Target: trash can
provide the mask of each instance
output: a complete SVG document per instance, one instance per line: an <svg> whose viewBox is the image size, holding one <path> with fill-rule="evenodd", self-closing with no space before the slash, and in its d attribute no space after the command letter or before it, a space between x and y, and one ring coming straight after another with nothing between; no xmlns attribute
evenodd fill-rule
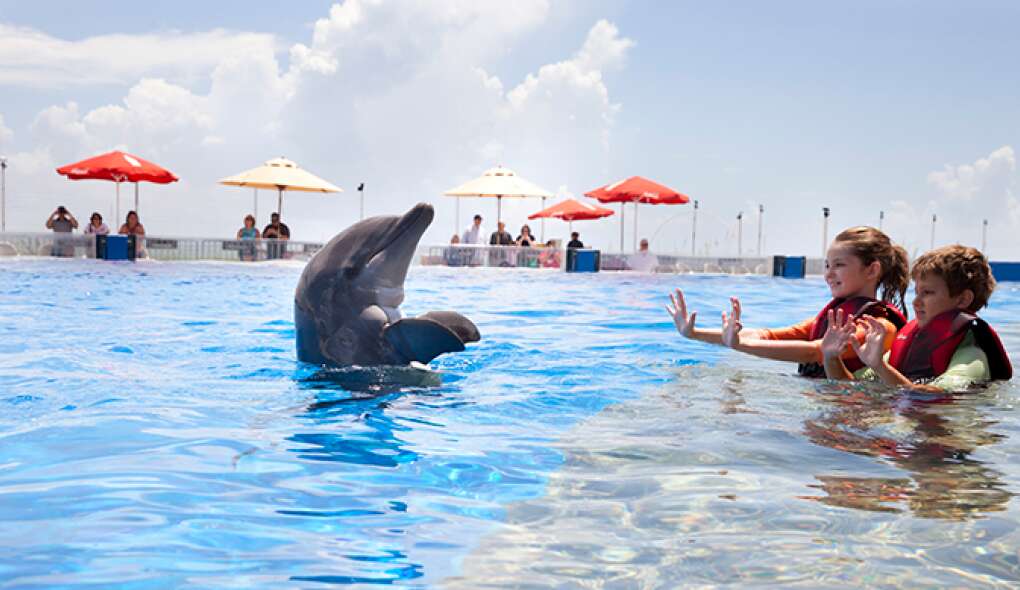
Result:
<svg viewBox="0 0 1020 590"><path fill-rule="evenodd" d="M598 272L600 269L600 251L592 249L567 248L566 269L567 272Z"/></svg>
<svg viewBox="0 0 1020 590"><path fill-rule="evenodd" d="M788 278L804 278L806 271L806 257L802 256L774 256L773 276Z"/></svg>
<svg viewBox="0 0 1020 590"><path fill-rule="evenodd" d="M96 235L96 258L106 260L135 260L135 235Z"/></svg>

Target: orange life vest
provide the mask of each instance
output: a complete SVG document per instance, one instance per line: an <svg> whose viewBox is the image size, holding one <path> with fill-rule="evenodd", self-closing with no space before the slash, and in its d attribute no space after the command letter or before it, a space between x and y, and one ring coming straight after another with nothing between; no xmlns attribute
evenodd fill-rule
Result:
<svg viewBox="0 0 1020 590"><path fill-rule="evenodd" d="M835 312L842 310L845 318L851 315L858 317L865 315L887 319L899 330L908 322L902 312L892 304L867 297L846 298L835 298L821 310L813 322L809 336L810 341L820 340L828 329L827 313L831 310ZM818 378L825 377L824 367L819 363L801 363L798 367L798 373L803 376ZM851 373L864 367L863 362L855 356L849 359L844 359L844 364Z"/></svg>

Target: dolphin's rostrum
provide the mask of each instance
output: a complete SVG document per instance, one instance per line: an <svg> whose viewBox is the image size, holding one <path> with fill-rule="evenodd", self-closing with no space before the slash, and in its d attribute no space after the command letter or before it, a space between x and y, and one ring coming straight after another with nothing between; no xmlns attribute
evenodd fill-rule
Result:
<svg viewBox="0 0 1020 590"><path fill-rule="evenodd" d="M461 314L450 311L430 312L416 318L401 318L399 307L404 298L403 284L418 243L434 216L432 205L420 203L402 216L382 216L365 219L344 230L313 256L301 275L295 294L295 318L298 359L303 362L335 366L407 365L414 360L426 364L440 354L464 350L464 343L481 340L476 326Z"/></svg>

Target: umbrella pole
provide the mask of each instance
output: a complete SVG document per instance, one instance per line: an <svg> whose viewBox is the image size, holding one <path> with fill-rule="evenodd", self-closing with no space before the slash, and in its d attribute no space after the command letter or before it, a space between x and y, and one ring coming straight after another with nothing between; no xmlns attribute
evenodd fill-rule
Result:
<svg viewBox="0 0 1020 590"><path fill-rule="evenodd" d="M632 238L633 242L633 251L637 252L637 248L638 220L638 204L636 201L634 204L634 230Z"/></svg>
<svg viewBox="0 0 1020 590"><path fill-rule="evenodd" d="M134 209L137 215L139 209L139 187L138 182L135 182L134 193Z"/></svg>
<svg viewBox="0 0 1020 590"><path fill-rule="evenodd" d="M624 215L625 211L624 207L625 203L621 202L620 223L620 253L623 254L624 252Z"/></svg>
<svg viewBox="0 0 1020 590"><path fill-rule="evenodd" d="M278 185L278 205L277 212L279 215L282 220L282 199L283 187Z"/></svg>
<svg viewBox="0 0 1020 590"><path fill-rule="evenodd" d="M502 196L500 195L498 196L497 197L497 227L499 226L498 225L501 221L501 202Z"/></svg>
<svg viewBox="0 0 1020 590"><path fill-rule="evenodd" d="M459 234L459 229L460 201L460 197L455 197L456 201L455 212L455 228L454 235Z"/></svg>
<svg viewBox="0 0 1020 590"><path fill-rule="evenodd" d="M258 226L258 189L254 187L253 192L253 215L256 221L255 225Z"/></svg>
<svg viewBox="0 0 1020 590"><path fill-rule="evenodd" d="M569 220L568 223L568 231L571 235L571 237L573 233L572 224L572 220Z"/></svg>
<svg viewBox="0 0 1020 590"><path fill-rule="evenodd" d="M545 218L543 217L540 222L541 229L540 238L540 242L545 243L544 230ZM544 211L546 207L546 201L547 197L542 196L542 210Z"/></svg>
<svg viewBox="0 0 1020 590"><path fill-rule="evenodd" d="M120 198L119 193L120 181L116 181L116 210L115 223L119 223L120 215Z"/></svg>

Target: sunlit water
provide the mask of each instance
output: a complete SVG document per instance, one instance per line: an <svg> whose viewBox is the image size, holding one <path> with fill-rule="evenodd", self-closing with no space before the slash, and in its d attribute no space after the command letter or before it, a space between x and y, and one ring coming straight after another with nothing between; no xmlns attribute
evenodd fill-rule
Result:
<svg viewBox="0 0 1020 590"><path fill-rule="evenodd" d="M1018 513L1013 495L1020 489L1018 386L1009 383L939 404L882 389L838 386L794 378L791 365L758 360L679 339L662 308L669 288L682 285L706 326L718 323L719 306L733 293L745 302L745 324L779 326L810 316L828 299L822 282L730 277L570 275L552 271L414 268L408 278L405 314L455 308L478 323L483 341L433 363L442 381L416 386L414 373L391 376L396 383L348 392L349 383L295 362L292 299L300 265L21 260L0 261L0 586L13 588L318 587L328 586L669 588L734 584L785 587L1010 587L1020 580ZM985 316L1001 328L1008 350L1020 351L1020 290L1004 283Z"/></svg>

